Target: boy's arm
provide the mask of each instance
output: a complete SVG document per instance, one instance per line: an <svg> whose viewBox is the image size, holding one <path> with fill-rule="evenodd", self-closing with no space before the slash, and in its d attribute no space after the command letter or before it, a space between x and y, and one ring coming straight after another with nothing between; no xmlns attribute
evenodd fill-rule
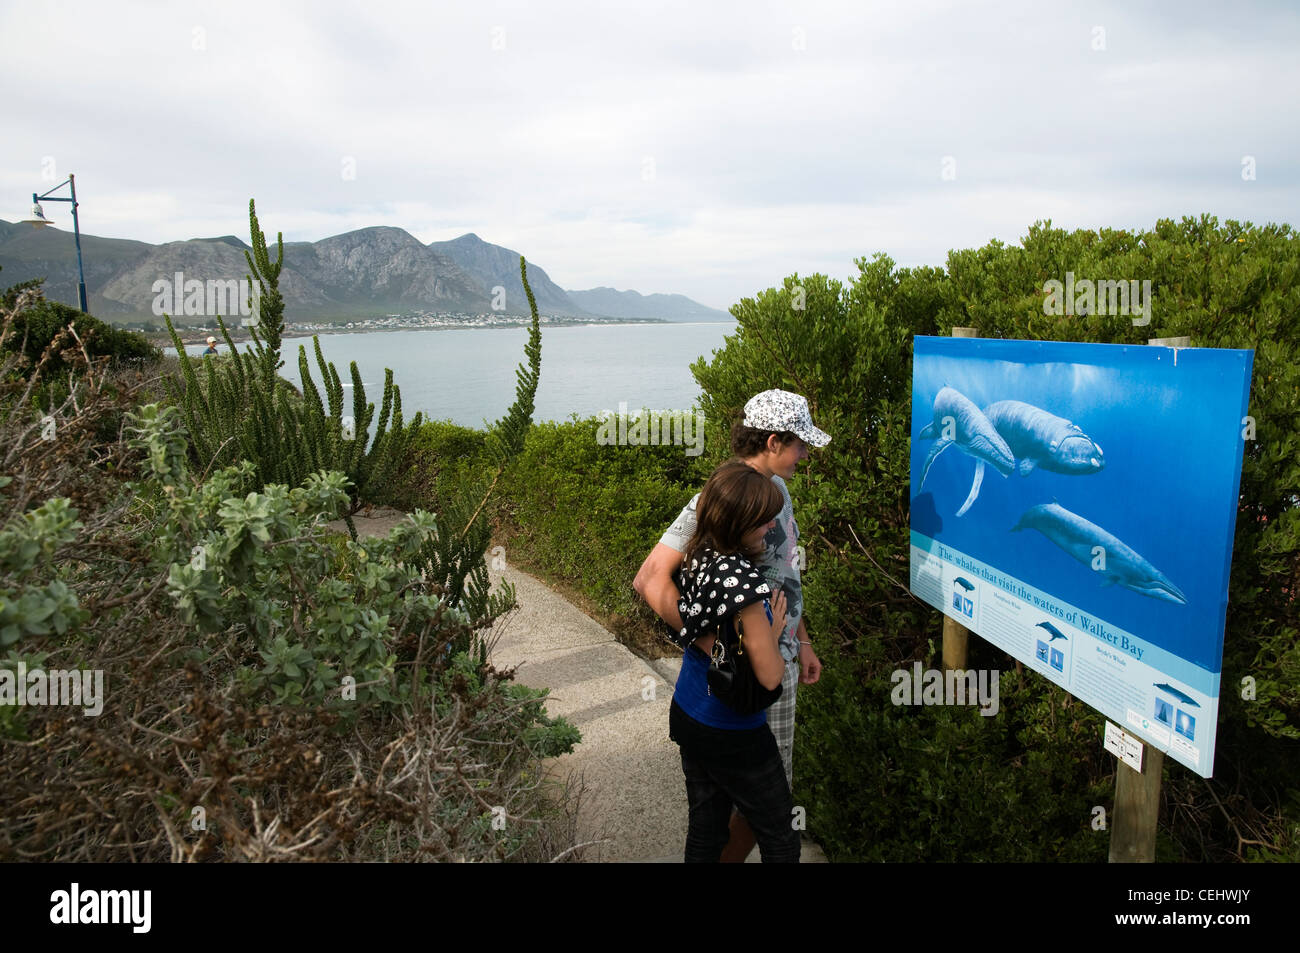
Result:
<svg viewBox="0 0 1300 953"><path fill-rule="evenodd" d="M678 632L683 626L677 604L680 593L672 579L671 573L681 565L683 554L662 542L657 544L640 567L633 581L634 589L644 598L647 603L669 626Z"/></svg>
<svg viewBox="0 0 1300 953"><path fill-rule="evenodd" d="M698 493L683 509L672 525L663 535L639 569L633 581L634 588L667 625L679 633L684 624L678 611L677 604L680 594L671 574L681 565L684 552L696 528L695 508L698 500Z"/></svg>
<svg viewBox="0 0 1300 953"><path fill-rule="evenodd" d="M801 615L798 626L798 637L800 641L798 658L800 665L800 682L804 684L815 684L820 678L822 670L822 664L812 647L807 631L804 619Z"/></svg>

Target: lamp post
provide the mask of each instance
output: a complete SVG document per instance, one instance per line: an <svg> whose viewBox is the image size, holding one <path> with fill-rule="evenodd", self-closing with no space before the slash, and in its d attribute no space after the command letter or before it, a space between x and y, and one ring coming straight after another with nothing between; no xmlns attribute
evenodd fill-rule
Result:
<svg viewBox="0 0 1300 953"><path fill-rule="evenodd" d="M75 189L75 176L70 174L68 180L41 195L33 194L33 217L24 221L38 228L52 224L45 216L40 204L41 200L71 202L74 225L74 239L76 247L78 263L79 281L78 287L80 308L83 313L87 313L87 298L79 234L79 226L77 210L78 206ZM53 196L52 193L65 185L71 186L71 198Z"/></svg>

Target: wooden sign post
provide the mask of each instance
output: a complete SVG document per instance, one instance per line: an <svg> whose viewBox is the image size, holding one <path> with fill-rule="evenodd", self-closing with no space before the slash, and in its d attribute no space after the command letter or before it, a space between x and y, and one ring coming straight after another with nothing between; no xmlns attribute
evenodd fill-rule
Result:
<svg viewBox="0 0 1300 953"><path fill-rule="evenodd" d="M1116 788L1110 839L1109 863L1152 863L1155 859L1155 846L1158 821L1161 781L1165 754L1147 744L1144 751L1142 771L1138 772L1122 761L1117 761Z"/></svg>

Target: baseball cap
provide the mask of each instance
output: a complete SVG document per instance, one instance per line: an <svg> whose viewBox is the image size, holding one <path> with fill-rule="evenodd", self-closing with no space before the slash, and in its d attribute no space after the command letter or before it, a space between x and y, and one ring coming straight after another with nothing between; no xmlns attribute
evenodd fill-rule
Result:
<svg viewBox="0 0 1300 953"><path fill-rule="evenodd" d="M804 397L784 390L774 389L758 393L745 404L743 423L747 427L778 432L793 432L811 446L822 447L830 442L830 436L813 425L807 401Z"/></svg>
<svg viewBox="0 0 1300 953"><path fill-rule="evenodd" d="M215 344L217 340L214 336L209 336L205 341L210 344Z"/></svg>

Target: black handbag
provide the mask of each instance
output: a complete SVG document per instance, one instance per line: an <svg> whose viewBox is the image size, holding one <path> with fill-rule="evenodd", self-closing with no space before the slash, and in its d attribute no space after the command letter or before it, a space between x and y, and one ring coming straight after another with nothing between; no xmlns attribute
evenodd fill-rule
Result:
<svg viewBox="0 0 1300 953"><path fill-rule="evenodd" d="M759 682L752 668L750 657L743 647L743 626L738 614L733 617L736 636L734 644L726 645L720 627L712 647L712 660L707 672L708 691L740 715L752 715L769 707L782 695L783 685L779 684L773 689L766 688Z"/></svg>

